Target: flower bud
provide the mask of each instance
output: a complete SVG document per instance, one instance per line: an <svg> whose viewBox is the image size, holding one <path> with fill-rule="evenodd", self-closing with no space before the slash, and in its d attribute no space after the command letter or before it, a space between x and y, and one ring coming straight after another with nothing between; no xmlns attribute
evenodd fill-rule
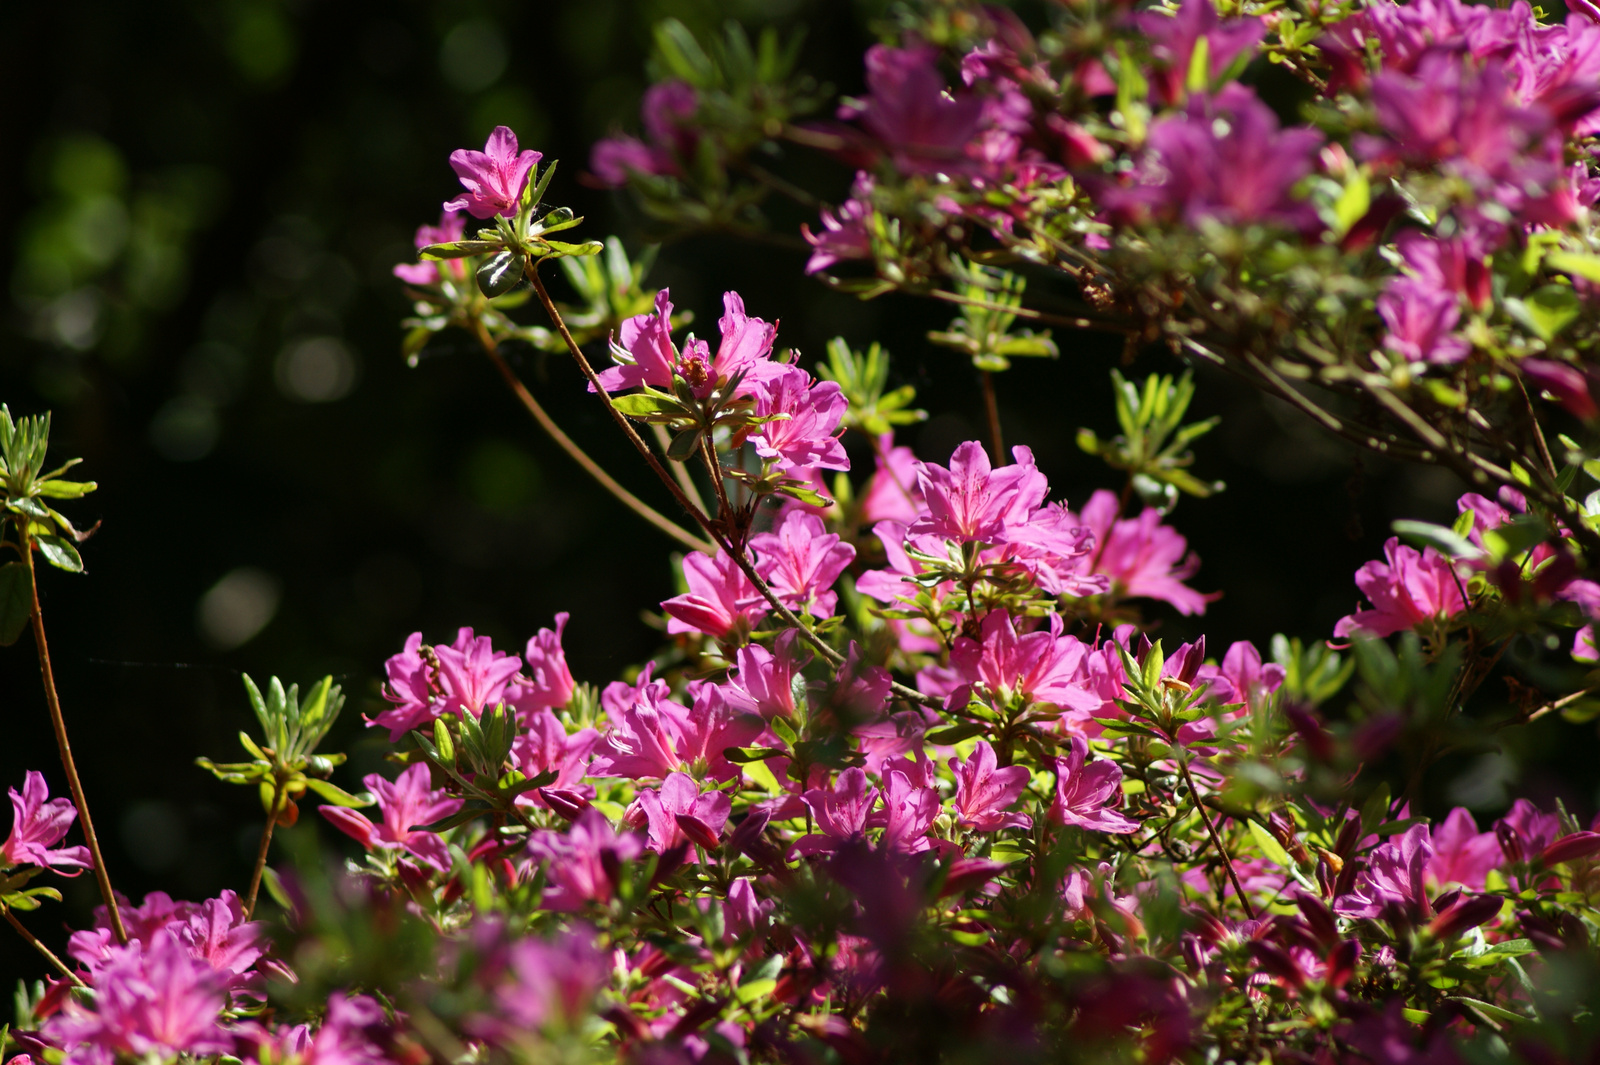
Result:
<svg viewBox="0 0 1600 1065"><path fill-rule="evenodd" d="M940 898L960 894L974 889L991 880L1005 868L1007 863L987 859L969 858L961 858L953 862L940 893Z"/></svg>
<svg viewBox="0 0 1600 1065"><path fill-rule="evenodd" d="M1453 938L1490 920L1498 914L1504 899L1494 894L1459 898L1440 912L1429 924L1429 931L1441 939Z"/></svg>
<svg viewBox="0 0 1600 1065"><path fill-rule="evenodd" d="M707 850L714 850L720 847L720 841L716 833L701 819L689 814L675 814L675 820L678 827L691 842Z"/></svg>
<svg viewBox="0 0 1600 1065"><path fill-rule="evenodd" d="M1552 866L1582 858L1586 858L1600 851L1600 833L1589 831L1580 831L1563 836L1552 843L1541 852L1539 859L1543 865Z"/></svg>
<svg viewBox="0 0 1600 1065"><path fill-rule="evenodd" d="M1329 952L1326 960L1327 970L1325 979L1328 986L1336 989L1344 986L1354 973L1355 967L1361 953L1361 946L1358 940L1343 940Z"/></svg>

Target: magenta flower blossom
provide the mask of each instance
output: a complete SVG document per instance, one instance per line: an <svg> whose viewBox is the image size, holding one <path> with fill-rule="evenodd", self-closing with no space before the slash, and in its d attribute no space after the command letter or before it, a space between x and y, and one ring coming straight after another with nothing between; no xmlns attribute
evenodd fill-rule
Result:
<svg viewBox="0 0 1600 1065"><path fill-rule="evenodd" d="M580 924L562 931L553 941L530 937L519 941L510 948L507 978L494 992L497 1025L492 1026L501 1041L512 1042L527 1033L554 1026L574 1029L587 1016L594 997L607 982L610 965L608 955L596 946L594 929Z"/></svg>
<svg viewBox="0 0 1600 1065"><path fill-rule="evenodd" d="M702 682L691 682L689 688L692 704L680 734L678 752L686 768L698 779L724 781L736 779L741 774L738 765L727 760L724 752L730 748L744 747L754 743L765 729L765 719L747 708L742 699L730 698L725 686Z"/></svg>
<svg viewBox="0 0 1600 1065"><path fill-rule="evenodd" d="M48 785L43 775L36 771L27 771L21 795L14 789L8 789L14 817L10 834L0 847L0 868L26 864L52 869L76 876L76 871L92 867L87 847L78 846L50 849L64 838L77 816L73 803L67 798L48 799Z"/></svg>
<svg viewBox="0 0 1600 1065"><path fill-rule="evenodd" d="M523 664L520 656L503 654L494 650L490 637L474 637L471 629L463 628L453 645L436 647L435 651L439 664L439 681L445 695L444 709L448 712L480 716L484 709L493 709L505 701L508 682L519 672Z"/></svg>
<svg viewBox="0 0 1600 1065"><path fill-rule="evenodd" d="M855 557L855 548L841 541L837 534L827 533L822 519L806 512L790 512L775 533L761 533L750 538L750 546L757 555L757 570L781 603L793 610L806 610L818 619L833 616L838 596L830 589Z"/></svg>
<svg viewBox="0 0 1600 1065"><path fill-rule="evenodd" d="M1492 298L1489 258L1505 240L1501 232L1491 232L1487 226L1471 226L1449 238L1432 237L1413 230L1406 230L1397 238L1396 245L1411 272L1423 286L1465 297L1473 308L1482 310Z"/></svg>
<svg viewBox="0 0 1600 1065"><path fill-rule="evenodd" d="M873 213L871 199L876 184L869 173L862 171L857 173L850 198L833 211L823 208L819 214L822 230L814 233L807 224L801 226L802 236L814 249L803 271L808 275L821 272L841 261L872 258L872 241L868 223Z"/></svg>
<svg viewBox="0 0 1600 1065"><path fill-rule="evenodd" d="M566 611L555 614L555 630L542 628L527 643L524 656L528 667L529 679L514 679L506 690L506 701L514 705L525 719L531 719L542 709L558 709L566 706L570 700L576 685L567 663L561 643L564 628L570 616Z"/></svg>
<svg viewBox="0 0 1600 1065"><path fill-rule="evenodd" d="M571 800L588 800L594 797L594 788L582 782L587 775L591 754L600 736L593 728L586 728L570 735L552 711L543 709L521 719L525 730L512 741L511 763L527 777L532 778L550 770L556 770L556 779L545 787L519 795L516 801L537 806L548 806L540 791L552 790Z"/></svg>
<svg viewBox="0 0 1600 1065"><path fill-rule="evenodd" d="M318 811L341 831L355 839L368 849L403 850L423 863L441 872L450 870L451 860L445 842L437 833L418 828L456 814L464 804L462 800L449 797L446 791L429 789L429 767L420 763L408 768L392 783L376 773L366 776L362 782L375 797L382 815L381 823L375 824L363 815L349 808L324 805Z"/></svg>
<svg viewBox="0 0 1600 1065"><path fill-rule="evenodd" d="M1108 200L1114 215L1136 222L1150 209L1192 226L1211 219L1231 225L1266 223L1299 230L1313 229L1318 223L1314 207L1294 196L1294 188L1311 173L1323 135L1306 127L1281 130L1273 112L1249 89L1234 82L1212 97L1195 96L1184 113L1159 119L1150 128L1145 155L1138 168L1133 188L1111 190ZM1209 7L1209 0L1189 0L1189 4Z"/></svg>
<svg viewBox="0 0 1600 1065"><path fill-rule="evenodd" d="M995 753L987 741L980 740L965 763L953 758L947 763L956 780L955 808L958 822L962 827L984 831L995 831L1011 827L1030 828L1033 820L1026 814L1005 812L1018 801L1030 778L1030 772L1024 765L998 768Z"/></svg>
<svg viewBox="0 0 1600 1065"><path fill-rule="evenodd" d="M973 94L948 89L936 65L936 52L930 48L898 49L876 44L865 55L868 96L860 110L842 109L841 118L860 117L865 128L888 147L898 168L908 172L929 172L960 167L985 118L983 101Z"/></svg>
<svg viewBox="0 0 1600 1065"><path fill-rule="evenodd" d="M1516 799L1508 813L1495 824L1495 831L1507 859L1511 861L1531 861L1564 834L1559 816L1541 810L1527 799Z"/></svg>
<svg viewBox="0 0 1600 1065"><path fill-rule="evenodd" d="M771 652L753 643L739 649L736 655L737 672L730 682L728 695L731 701L753 713L769 718L777 716L793 717L797 708L794 685L800 670L811 660L809 655L802 656L799 646L799 633L790 628L779 635Z"/></svg>
<svg viewBox="0 0 1600 1065"><path fill-rule="evenodd" d="M700 136L693 121L699 107L699 96L692 87L680 81L669 80L654 84L645 91L641 106L641 116L650 144L630 136L620 136L602 140L595 145L591 157L591 168L602 185L610 189L625 186L632 173L651 175L672 175L681 173L679 159L691 157Z"/></svg>
<svg viewBox="0 0 1600 1065"><path fill-rule="evenodd" d="M1210 598L1182 583L1199 570L1199 557L1187 552L1187 540L1174 530L1161 524L1161 514L1153 508L1147 508L1136 518L1117 520L1117 497L1108 490L1095 491L1081 513L1081 521L1103 545L1093 562L1092 573L1109 577L1113 594L1123 597L1144 597L1166 601L1184 615L1203 614ZM1083 569L1090 569L1087 557Z"/></svg>
<svg viewBox="0 0 1600 1065"><path fill-rule="evenodd" d="M641 789L627 815L628 821L647 825L649 848L663 854L677 846L690 843L703 847L717 847L719 837L731 811L731 800L727 792L718 790L702 794L694 780L685 773L675 772L667 776L659 789ZM691 850L684 860L694 862L699 859Z"/></svg>
<svg viewBox="0 0 1600 1065"><path fill-rule="evenodd" d="M242 902L232 890L224 890L219 897L202 902L182 923L170 926L194 957L207 963L222 979L226 989L247 988L259 994L263 991L264 976L250 972L265 952L267 935L265 923L246 921Z"/></svg>
<svg viewBox="0 0 1600 1065"><path fill-rule="evenodd" d="M1380 844L1369 856L1367 868L1360 874L1353 889L1335 900L1333 909L1342 916L1381 918L1390 907L1399 907L1414 920L1428 917L1433 912L1425 888L1425 873L1435 853L1427 824L1411 826L1399 839Z"/></svg>
<svg viewBox="0 0 1600 1065"><path fill-rule="evenodd" d="M1427 878L1434 884L1457 884L1469 890L1482 890L1486 883L1487 873L1501 864L1502 854L1494 832L1479 832L1471 815L1465 808L1457 807L1432 832L1432 841L1435 851L1425 870Z"/></svg>
<svg viewBox="0 0 1600 1065"><path fill-rule="evenodd" d="M670 690L664 682L651 679L651 667L647 666L634 686L615 681L602 692L602 705L606 707L609 723L596 747L588 772L592 776L625 776L633 779L666 777L686 762L681 750L690 727L688 710L670 699Z"/></svg>
<svg viewBox="0 0 1600 1065"><path fill-rule="evenodd" d="M441 267L457 279L464 277L464 269L460 260L450 260L443 262L426 261L396 264L393 268L393 274L408 284L420 286L432 285L440 281ZM465 220L459 211L446 209L442 214L438 226L423 225L416 230L413 243L419 249L432 245L458 241L462 239Z"/></svg>
<svg viewBox="0 0 1600 1065"><path fill-rule="evenodd" d="M1171 103L1181 99L1196 46L1203 40L1207 45L1208 80L1219 77L1228 69L1240 53L1253 48L1262 40L1266 32L1264 20L1255 17L1237 18L1223 21L1210 0L1182 0L1176 12L1154 9L1132 16L1133 25L1150 41L1151 53L1158 63L1152 79L1158 100Z"/></svg>
<svg viewBox="0 0 1600 1065"><path fill-rule="evenodd" d="M1471 352L1470 344L1463 338L1452 333L1460 318L1459 298L1452 292L1439 290L1416 278L1401 275L1390 283L1376 301L1376 307L1388 330L1383 342L1386 349L1409 361L1448 365L1461 361Z"/></svg>
<svg viewBox="0 0 1600 1065"><path fill-rule="evenodd" d="M736 632L744 632L766 612L764 599L734 559L720 550L714 559L701 552L692 552L683 558L682 567L689 592L661 602L662 609L669 615L668 633L699 631L721 640Z"/></svg>
<svg viewBox="0 0 1600 1065"><path fill-rule="evenodd" d="M1074 734L1070 740L1071 751L1067 756L1055 759L1056 795L1050 811L1050 818L1054 822L1112 834L1131 834L1139 831L1139 823L1114 810L1122 801L1122 769L1114 762L1102 759L1086 764L1088 745L1083 736Z"/></svg>
<svg viewBox="0 0 1600 1065"><path fill-rule="evenodd" d="M643 840L633 832L617 833L603 814L592 806L583 810L567 832L543 830L531 834L526 851L534 860L545 862L547 882L541 904L543 908L557 912L581 912L590 902L605 904L614 896L617 887L612 871L637 857L643 850Z"/></svg>
<svg viewBox="0 0 1600 1065"><path fill-rule="evenodd" d="M1059 615L1051 614L1048 627L1018 635L1009 612L994 609L983 620L980 639L958 637L950 657L952 669L967 683L953 691L946 705L950 707L965 706L972 686L981 686L1001 707L1019 698L1026 703L1048 703L1066 710L1088 711L1097 708L1102 700L1083 686L1081 672L1087 649L1076 637L1063 634L1063 622Z"/></svg>
<svg viewBox="0 0 1600 1065"><path fill-rule="evenodd" d="M352 996L336 991L329 997L325 1019L313 1034L303 1026L297 1027L298 1039L284 1048L286 1058L291 1056L303 1065L382 1065L389 1060L373 1037L385 1026L386 1018L382 1007L372 998L362 995Z"/></svg>
<svg viewBox="0 0 1600 1065"><path fill-rule="evenodd" d="M1196 680L1209 686L1208 696L1222 704L1256 705L1278 689L1286 677L1285 667L1276 663L1263 664L1260 652L1249 641L1239 641L1231 645L1220 666L1200 665L1196 673Z"/></svg>
<svg viewBox="0 0 1600 1065"><path fill-rule="evenodd" d="M1449 561L1430 547L1421 552L1399 543L1398 537L1392 537L1384 544L1386 562L1372 561L1364 564L1355 576L1355 583L1373 605L1372 609L1359 611L1340 620L1335 627L1335 637L1344 638L1359 629L1373 636L1384 637L1423 624L1448 619L1465 609L1460 584Z"/></svg>
<svg viewBox="0 0 1600 1065"><path fill-rule="evenodd" d="M927 835L941 808L939 794L929 781L915 780L900 768L886 769L884 774L883 807L880 813L872 816L869 821L882 824L884 830L880 843L882 849L890 853L913 854L929 850L934 845ZM932 763L926 763L930 779Z"/></svg>
<svg viewBox="0 0 1600 1065"><path fill-rule="evenodd" d="M450 155L450 165L467 191L443 206L446 211L466 211L476 218L487 219L497 215L510 217L516 214L521 196L533 169L542 157L541 153L530 150L519 151L516 135L508 127L498 126L490 135L482 152L460 148Z"/></svg>
<svg viewBox="0 0 1600 1065"><path fill-rule="evenodd" d="M838 438L840 422L848 405L839 385L832 381L815 382L806 371L793 366L780 366L779 371L763 382L757 394L756 415L764 417L784 414L788 417L756 425L747 438L761 458L774 462L778 470L792 473L807 468L846 470L850 468L849 460Z"/></svg>
<svg viewBox="0 0 1600 1065"><path fill-rule="evenodd" d="M879 797L878 789L871 787L863 770L853 767L841 771L832 787L810 789L803 793L802 800L813 816L818 831L802 837L793 845L793 853L800 856L831 852L848 842L863 840L869 814Z"/></svg>
<svg viewBox="0 0 1600 1065"><path fill-rule="evenodd" d="M383 690L383 697L396 706L367 720L370 725L389 728L392 743L409 731L427 724L443 713L443 694L438 684L433 666L423 652L421 632L414 632L406 640L402 652L388 659L385 665L387 680Z"/></svg>
<svg viewBox="0 0 1600 1065"><path fill-rule="evenodd" d="M171 931L160 931L147 942L110 947L110 956L95 975L95 997L92 1009L71 995L63 1000L61 1013L47 1021L42 1034L49 1043L65 1048L68 1065L110 1065L123 1058L169 1061L182 1054L200 1057L228 1052L233 1044L217 1023L226 1000L223 978L205 962L195 958Z"/></svg>
<svg viewBox="0 0 1600 1065"><path fill-rule="evenodd" d="M612 355L618 364L599 373L599 384L609 392L647 386L671 392L675 375L687 381L697 396L705 397L736 374L743 374L738 395L759 394L761 384L786 371L786 365L770 361L776 326L746 315L742 298L735 292L724 293L724 316L718 321L721 337L717 354L712 356L707 342L688 336L681 351L671 339L673 309L667 288L657 293L654 313L633 316L622 324L618 340L612 343Z"/></svg>
<svg viewBox="0 0 1600 1065"><path fill-rule="evenodd" d="M873 475L860 493L858 500L858 513L861 524L875 524L880 521L891 520L906 524L915 521L920 512L920 494L917 482L917 461L911 447L893 447L893 433L886 433L876 439L874 448L876 465Z"/></svg>
<svg viewBox="0 0 1600 1065"><path fill-rule="evenodd" d="M1015 464L993 469L983 446L974 440L961 444L951 457L949 469L932 463L920 463L917 483L927 510L907 530L909 538L928 554L943 554L942 541L1004 543L1008 530L1024 524L1043 501L1049 484L1035 464L1030 448L1014 447Z"/></svg>

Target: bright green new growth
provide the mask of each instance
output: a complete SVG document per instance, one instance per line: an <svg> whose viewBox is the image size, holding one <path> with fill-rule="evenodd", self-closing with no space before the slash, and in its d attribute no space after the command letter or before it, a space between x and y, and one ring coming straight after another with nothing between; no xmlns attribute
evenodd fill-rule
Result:
<svg viewBox="0 0 1600 1065"><path fill-rule="evenodd" d="M1149 375L1141 389L1114 369L1110 372L1115 387L1116 413L1122 433L1108 441L1100 440L1090 428L1080 429L1076 441L1083 451L1097 455L1114 468L1128 472L1131 486L1146 504L1165 512L1175 506L1180 492L1204 498L1225 488L1223 482L1203 482L1187 471L1195 458L1188 445L1214 428L1221 420L1215 417L1187 425L1181 424L1194 395L1193 372L1187 372L1175 383L1170 375Z"/></svg>
<svg viewBox="0 0 1600 1065"><path fill-rule="evenodd" d="M62 475L82 460L73 458L53 470L44 471L50 431L50 414L14 419L7 407L0 403L0 489L4 498L4 511L0 518L0 539L7 525L16 531L16 539L4 541L21 555L28 545L35 543L43 556L53 567L82 574L83 562L74 544L87 538L94 529L81 532L44 500L79 498L96 489L96 483L65 480ZM31 609L31 588L26 563L18 561L0 566L0 646L14 643L28 623Z"/></svg>

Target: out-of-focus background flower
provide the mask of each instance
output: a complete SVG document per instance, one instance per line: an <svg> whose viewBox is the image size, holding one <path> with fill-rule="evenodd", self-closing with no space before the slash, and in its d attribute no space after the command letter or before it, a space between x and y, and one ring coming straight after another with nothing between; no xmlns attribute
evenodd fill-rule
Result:
<svg viewBox="0 0 1600 1065"><path fill-rule="evenodd" d="M595 139L637 127L652 25L668 15L707 35L727 19L808 32L800 66L845 94L861 90L861 58L887 5L800 0L589 0L571 4L446 0L338 4L315 0L89 0L16 6L0 39L0 279L0 398L19 414L54 410L56 455L80 457L101 491L65 508L79 527L104 522L84 548L88 576L44 572L43 596L65 710L116 883L136 899L155 888L198 899L243 884L261 821L251 797L192 767L196 755L235 758L236 732L248 722L239 672L308 682L332 672L353 700L330 747L353 752L345 784L381 767L376 746L363 746L358 712L374 708L382 662L415 629L442 641L467 624L513 651L558 610L572 611L566 648L578 678L601 683L649 655L661 637L641 616L672 593L671 543L599 491L535 428L467 336L444 335L413 369L398 354L406 302L390 267L412 257L411 234L458 191L446 157L503 124L561 166L547 199L588 216L578 240L618 234L636 252L646 228L623 198L580 183ZM1224 593L1204 618L1166 617L1164 634L1266 642L1275 631L1318 640L1358 603L1352 572L1379 551L1393 517L1449 520L1461 485L1447 474L1358 457L1286 409L1213 374L1203 376L1195 414L1225 417L1199 448L1199 473L1229 482L1223 495L1182 504L1171 519L1204 561L1194 586ZM949 326L949 308L895 296L863 303L803 277L802 210L774 204L770 241L704 236L667 246L650 279L710 328L730 287L811 364L830 337L883 342L934 418L902 434L923 458L943 462L961 440L985 437L981 395L966 359L928 344L926 331ZM998 379L1007 443L1031 445L1059 497L1077 506L1113 476L1072 443L1079 425L1114 432L1108 371L1123 355L1120 339L1059 332L1060 360L1024 360ZM1561 795L1587 815L1591 784L1558 764L1565 725L1554 719L1521 735L1522 748L1461 759L1449 799L1497 812L1510 794ZM667 513L672 505L621 441L567 360L523 349L506 354L558 421L624 482ZM28 639L0 652L0 786L18 787L33 767L64 792ZM770 165L789 180L843 200L851 170L798 150ZM82 927L95 894L87 876L70 884L66 906L34 922L58 946L64 918ZM38 966L12 938L0 935L0 988ZM1141 356L1132 374L1174 368L1159 351Z"/></svg>

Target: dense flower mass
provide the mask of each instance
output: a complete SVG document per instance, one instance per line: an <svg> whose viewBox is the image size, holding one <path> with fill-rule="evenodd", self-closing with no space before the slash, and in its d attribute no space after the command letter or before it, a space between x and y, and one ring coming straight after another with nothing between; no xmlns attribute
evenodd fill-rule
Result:
<svg viewBox="0 0 1600 1065"><path fill-rule="evenodd" d="M1565 23L1537 23L1533 8L1376 0L1355 10L1183 1L1142 8L1053 5L1046 19L968 3L902 11L864 58L866 93L807 123L776 37L701 48L677 22L657 31L663 77L643 99L644 138L610 137L590 158L599 184L646 191L656 219L748 230L788 141L838 156L856 176L844 205L822 209L805 270L864 296L931 293L961 312L933 341L970 359L990 434L932 455L940 434L895 435L926 415L883 352L833 341L823 362L776 349L777 329L726 291L714 340L678 333L685 316L621 256L567 279L592 306L552 322L589 383L569 398L623 427L677 509L668 515L621 488L617 496L681 546L675 594L656 591L657 654L593 683L562 643L600 613L578 603L520 646L464 626L445 644L413 632L390 659L373 713L360 794L336 784L343 756L316 753L343 701L329 679L310 691L247 685L263 738L241 737L252 762L201 765L260 794L266 819L250 889L197 903L116 897L95 846L61 846L81 810L27 774L0 857L0 910L14 919L61 896L34 879L94 868L106 904L36 991L22 990L10 1061L350 1065L614 1060L641 1063L992 1061L1528 1063L1595 1060L1600 823L1575 816L1584 794L1517 794L1499 772L1530 749L1523 726L1594 720L1600 555L1596 414L1593 134L1600 133L1600 10L1581 0ZM1185 528L1221 483L1200 480L1191 446L1216 420L1187 421L1194 377L1113 375L1117 437L1077 436L1115 480L1050 500L1062 448L1001 445L1010 360L1060 355L1043 324L1075 320L1126 338L1129 361L1150 346L1234 370L1353 443L1470 477L1452 525L1405 521L1353 578L1363 602L1312 639L1218 642ZM449 258L395 268L419 308L412 336L463 326L499 361L499 343L544 342L494 280L499 267L590 255L600 247L548 239L574 219L526 189L540 157L499 126L482 150L450 156L465 191L415 241ZM275 833L314 795L348 858L330 875L297 828L298 865L267 873ZM1071 313L1031 309L1025 281L1051 273ZM24 553L50 508L6 497ZM27 479L3 410L5 491ZM1275 536L1272 513L1236 535ZM462 242L464 213L493 225Z"/></svg>

